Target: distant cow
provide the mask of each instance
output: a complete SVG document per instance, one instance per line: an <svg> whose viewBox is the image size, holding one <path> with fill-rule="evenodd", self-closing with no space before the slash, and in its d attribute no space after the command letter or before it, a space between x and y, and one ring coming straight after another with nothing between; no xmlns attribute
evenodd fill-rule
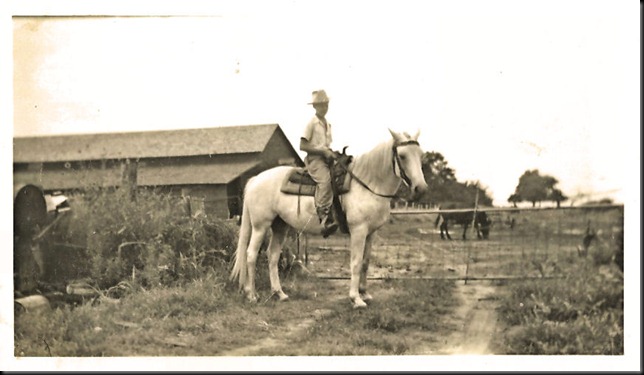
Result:
<svg viewBox="0 0 644 375"><path fill-rule="evenodd" d="M437 217L435 224L435 227L440 225L440 231L441 239L452 239L448 231L448 223L459 224L464 226L462 238L466 240L467 229L472 222L474 217L474 210L470 211L452 212L440 212ZM476 217L474 221L474 225L476 229L478 239L488 239L489 235L489 231L491 224L491 220L484 211L476 211Z"/></svg>

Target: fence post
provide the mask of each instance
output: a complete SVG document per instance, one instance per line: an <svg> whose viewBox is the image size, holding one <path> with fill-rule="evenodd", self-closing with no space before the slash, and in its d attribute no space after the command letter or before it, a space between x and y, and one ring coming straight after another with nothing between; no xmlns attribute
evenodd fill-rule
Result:
<svg viewBox="0 0 644 375"><path fill-rule="evenodd" d="M476 222L476 216L477 212L479 195L478 182L477 182L475 186L476 186L475 202L473 211L472 228L473 236L478 234L475 226ZM464 284L467 285L469 268L470 261L471 255L471 247L473 246L468 246L468 251L466 263L465 277Z"/></svg>
<svg viewBox="0 0 644 375"><path fill-rule="evenodd" d="M304 241L304 250L305 266L308 266L308 234L305 234Z"/></svg>
<svg viewBox="0 0 644 375"><path fill-rule="evenodd" d="M126 158L122 165L122 185L127 189L130 199L134 200L136 197L137 184L138 166L138 160Z"/></svg>
<svg viewBox="0 0 644 375"><path fill-rule="evenodd" d="M478 206L479 195L478 182L477 182L475 186L476 186L475 202L473 211L472 228L473 233L475 234L477 233L475 225L476 223L476 217Z"/></svg>

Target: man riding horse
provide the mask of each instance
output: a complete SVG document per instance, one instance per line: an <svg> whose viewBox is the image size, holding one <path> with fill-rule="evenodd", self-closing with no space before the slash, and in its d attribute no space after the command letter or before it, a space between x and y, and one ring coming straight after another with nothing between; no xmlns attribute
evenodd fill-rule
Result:
<svg viewBox="0 0 644 375"><path fill-rule="evenodd" d="M336 231L339 225L335 219L332 210L333 193L332 186L332 179L330 168L333 162L339 155L331 150L332 134L331 124L327 122L325 117L328 110L329 98L324 90L312 91L312 99L311 104L315 110L315 115L306 126L303 134L300 140L300 149L308 154L304 160L305 164L310 175L317 184L314 197L316 210L320 223L323 224L322 235L326 237Z"/></svg>

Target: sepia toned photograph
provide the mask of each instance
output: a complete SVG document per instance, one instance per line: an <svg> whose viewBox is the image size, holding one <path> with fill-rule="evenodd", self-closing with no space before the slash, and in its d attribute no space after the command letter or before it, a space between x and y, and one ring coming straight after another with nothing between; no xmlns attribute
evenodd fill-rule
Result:
<svg viewBox="0 0 644 375"><path fill-rule="evenodd" d="M11 2L2 9L1 94L4 221L0 361L3 370L290 371L641 371L640 214L640 4L634 1L396 1L224 1L204 2Z"/></svg>

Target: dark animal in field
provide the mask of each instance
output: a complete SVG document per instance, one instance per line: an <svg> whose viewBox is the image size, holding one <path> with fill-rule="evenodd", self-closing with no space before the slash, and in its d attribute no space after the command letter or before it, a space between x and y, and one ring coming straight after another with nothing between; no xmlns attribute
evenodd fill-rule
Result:
<svg viewBox="0 0 644 375"><path fill-rule="evenodd" d="M624 258L623 237L623 230L620 230L615 237L615 242L616 248L615 252L614 261L618 267L619 267L622 272L624 271Z"/></svg>
<svg viewBox="0 0 644 375"><path fill-rule="evenodd" d="M476 211L476 215L474 215L474 209L469 211L449 212L440 212L438 215L435 223L435 227L440 225L440 231L441 239L452 239L447 228L449 223L463 225L463 233L462 238L466 241L466 233L474 218L474 226L476 229L478 239L489 239L489 232L492 221L484 211Z"/></svg>
<svg viewBox="0 0 644 375"><path fill-rule="evenodd" d="M586 233L582 241L582 246L578 246L577 249L579 256L583 257L587 256L590 247L592 243L592 242L597 240L597 236L596 232L591 226L590 221L589 221L586 229Z"/></svg>
<svg viewBox="0 0 644 375"><path fill-rule="evenodd" d="M506 219L505 224L511 229L509 230L513 230L516 224L516 221L514 217L508 216Z"/></svg>

